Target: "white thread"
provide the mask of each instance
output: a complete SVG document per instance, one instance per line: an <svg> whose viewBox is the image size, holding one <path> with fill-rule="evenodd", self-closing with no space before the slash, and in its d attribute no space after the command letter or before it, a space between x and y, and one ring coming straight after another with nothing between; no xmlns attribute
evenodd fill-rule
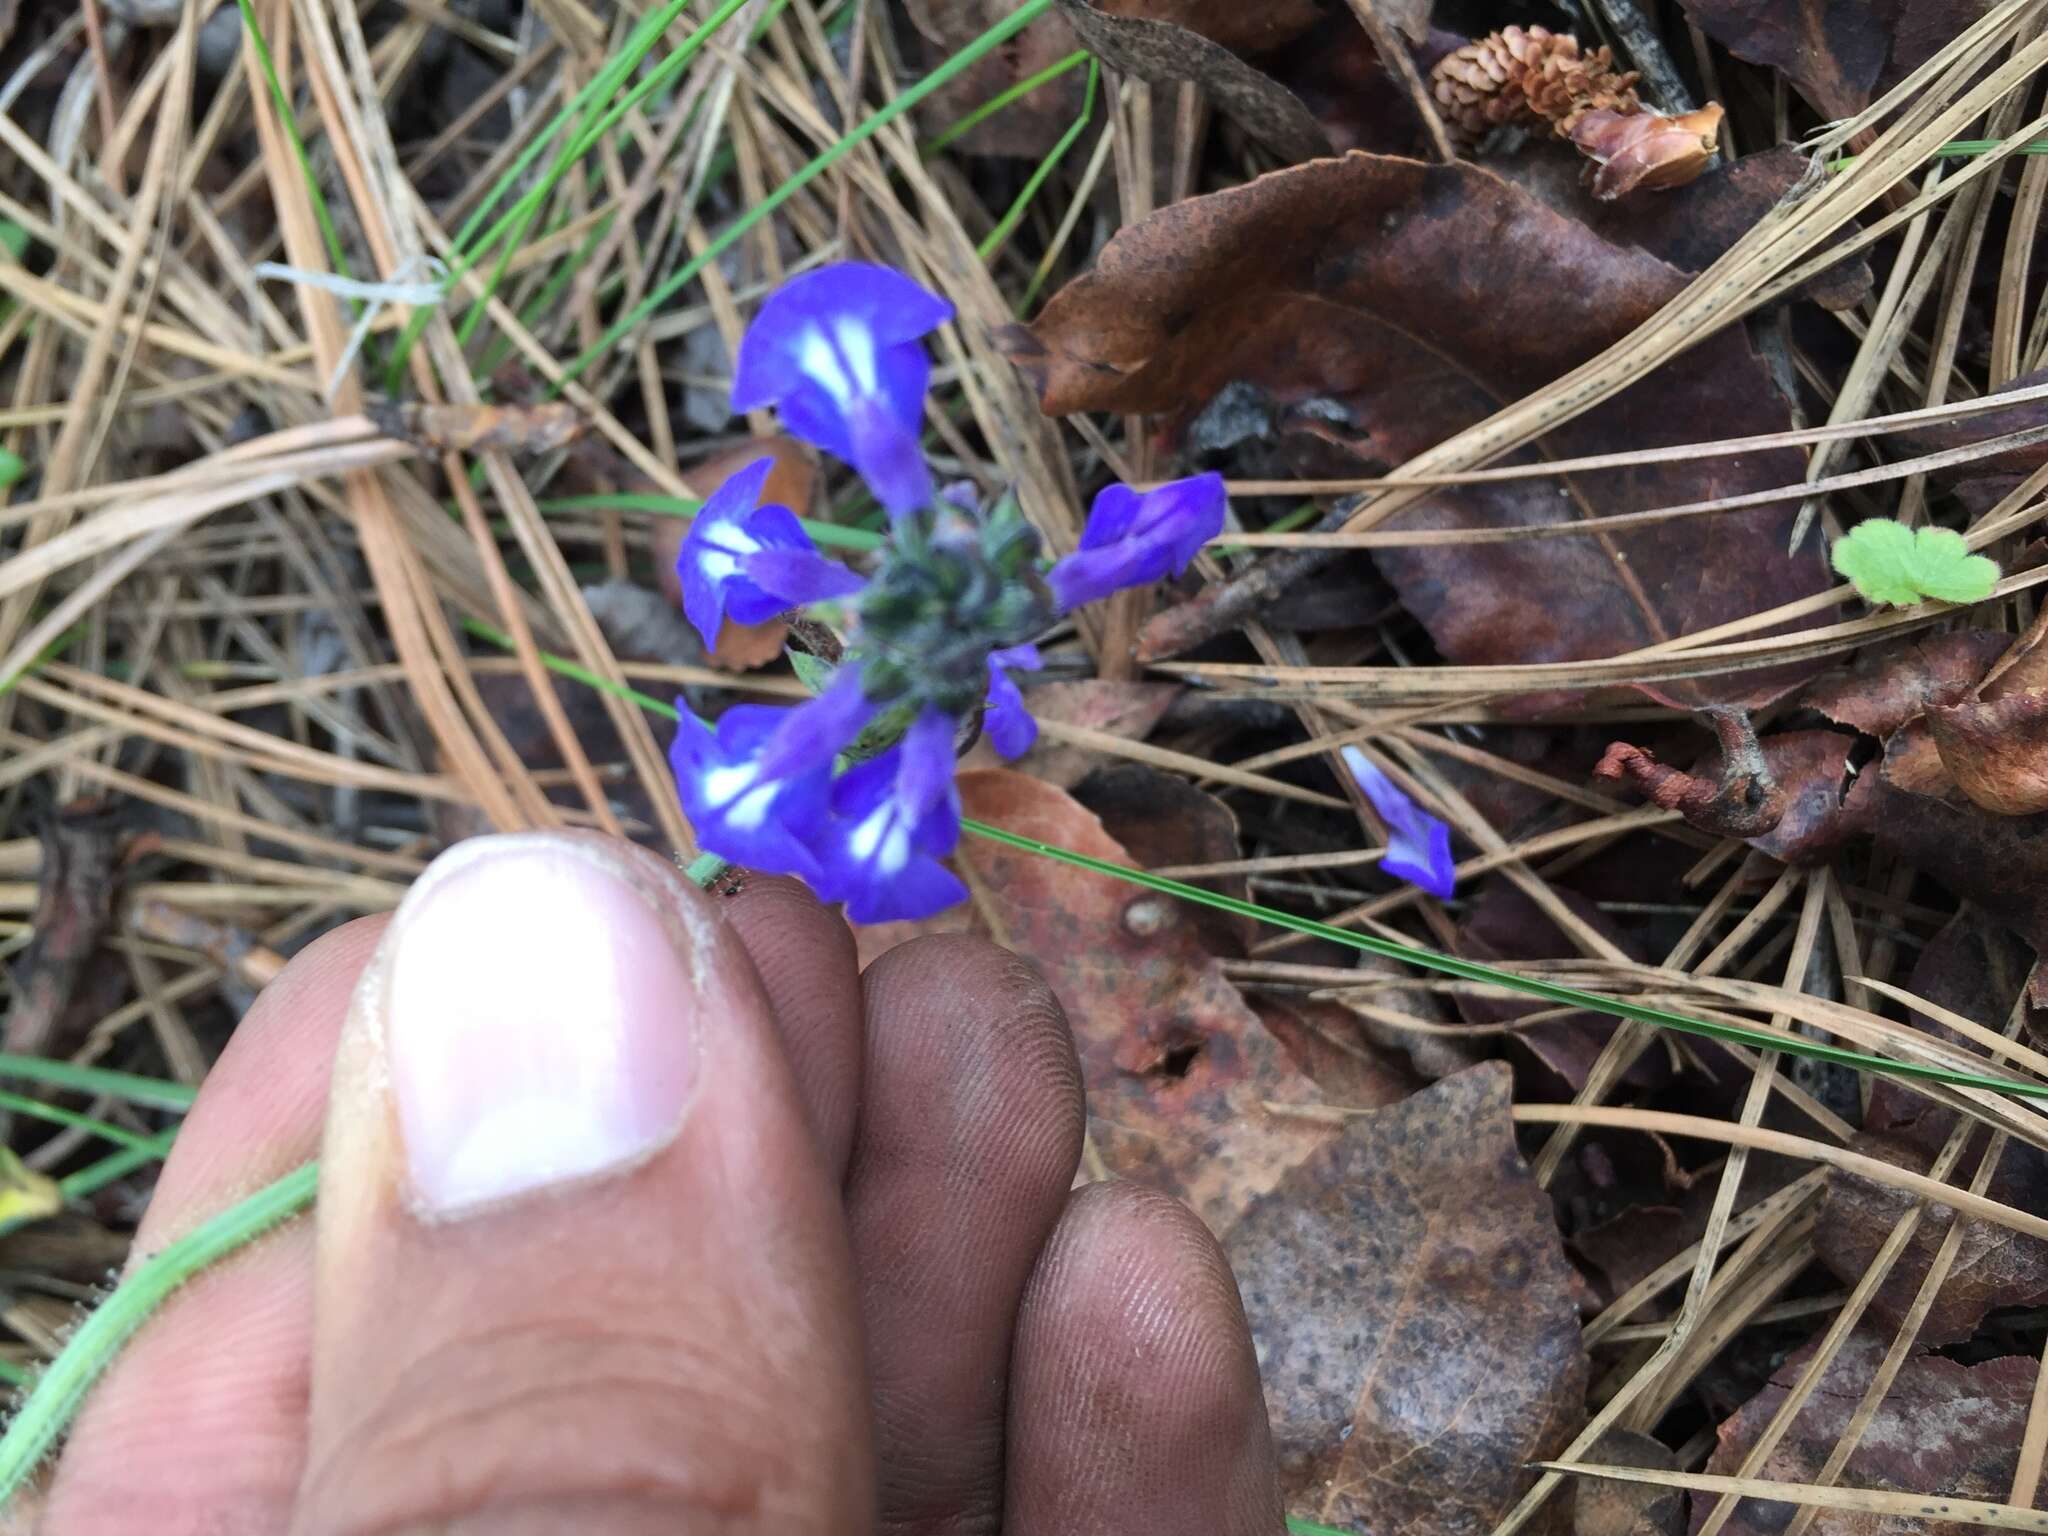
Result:
<svg viewBox="0 0 2048 1536"><path fill-rule="evenodd" d="M259 278L274 278L317 289L340 297L362 301L366 306L356 323L326 387L324 399L331 405L342 381L385 305L395 303L418 307L435 307L445 298L447 273L444 263L432 256L414 255L389 281L367 282L335 274L293 267L268 261L255 264L251 271ZM409 280L422 269L436 280L427 282Z"/></svg>

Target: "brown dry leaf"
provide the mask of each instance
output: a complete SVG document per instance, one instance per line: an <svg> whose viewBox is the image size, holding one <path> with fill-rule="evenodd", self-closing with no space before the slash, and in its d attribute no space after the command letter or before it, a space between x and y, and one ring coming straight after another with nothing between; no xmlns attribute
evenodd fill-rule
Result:
<svg viewBox="0 0 2048 1536"><path fill-rule="evenodd" d="M1798 702L1842 724L1882 740L1935 705L1967 697L2013 642L2008 633L1969 628L1926 637L1918 636L1863 652L1849 670L1820 677L1804 690Z"/></svg>
<svg viewBox="0 0 2048 1536"><path fill-rule="evenodd" d="M2001 437L2039 429L2048 424L2048 399L2038 399L1902 431L1893 437L1901 452L1913 455L1932 455ZM1946 478L2029 474L2048 461L2048 442L2036 442L2006 448L1937 472ZM2048 366L2010 379L1987 397L2023 389L2038 389L2048 384Z"/></svg>
<svg viewBox="0 0 2048 1536"><path fill-rule="evenodd" d="M1301 1069L1331 1101L1353 1108L1376 1108L1399 1102L1425 1085L1404 1054L1367 1040L1350 1010L1330 999L1261 994L1247 998L1258 1017Z"/></svg>
<svg viewBox="0 0 2048 1536"><path fill-rule="evenodd" d="M1205 949L1188 909L1166 896L969 835L954 858L975 899L933 925L891 925L861 932L863 961L918 932L972 926L1036 964L1062 1003L1074 1030L1087 1088L1091 1140L1107 1169L1182 1197L1219 1233L1334 1133L1330 1126L1267 1112L1265 1103L1312 1103L1321 1096L1263 1027ZM1102 859L1129 865L1128 853L1071 795L1011 769L963 771L957 779L965 816Z"/></svg>
<svg viewBox="0 0 2048 1536"><path fill-rule="evenodd" d="M1922 1355L1906 1361L1839 1476L1841 1485L2004 1502L2009 1497L2038 1365L2034 1359L2010 1356L1967 1367L1938 1356ZM1860 1327L1850 1335L1824 1373L1816 1392L1756 1475L1776 1482L1812 1482L1841 1438L1888 1347L1888 1335ZM1797 1381L1813 1352L1808 1345L1775 1371L1769 1384L1720 1427L1718 1446L1706 1468L1709 1474L1731 1476ZM1810 1530L1812 1536L1971 1536L1976 1526L1821 1508ZM1794 1512L1792 1505L1746 1498L1723 1529L1731 1536L1778 1536ZM1695 1521L1703 1520L1712 1499L1695 1500Z"/></svg>
<svg viewBox="0 0 2048 1536"><path fill-rule="evenodd" d="M1096 769L1071 788L1075 801L1098 817L1107 833L1124 848L1139 868L1226 862L1241 857L1237 817L1221 800L1177 775L1144 764L1112 762ZM1217 909L1189 906L1188 916L1198 929L1208 953L1220 957L1240 957L1246 952L1256 927L1252 919ZM1247 876L1237 875L1197 880L1201 886L1243 900L1250 896Z"/></svg>
<svg viewBox="0 0 2048 1536"><path fill-rule="evenodd" d="M1225 48L1242 53L1259 53L1285 45L1317 25L1325 14L1315 0L1268 0L1250 5L1241 0L1098 0L1097 9L1110 16L1167 23L1196 33ZM1429 0L1400 0L1410 13L1420 10L1426 31ZM1386 0L1380 0L1382 10L1392 10ZM1403 23L1413 25L1412 16L1403 16Z"/></svg>
<svg viewBox="0 0 2048 1536"><path fill-rule="evenodd" d="M1986 12L1992 0L1877 0L1873 3L1843 4L1836 0L1680 0L1688 19L1739 58L1781 71L1824 119L1849 118Z"/></svg>
<svg viewBox="0 0 2048 1536"><path fill-rule="evenodd" d="M4 1026L4 1049L20 1055L63 1055L76 1041L76 1035L100 1010L99 983L120 982L122 968L96 965L96 958L111 921L119 871L130 831L126 808L115 800L87 799L56 808L38 830L41 853L36 904L30 921L34 935L15 963L15 999Z"/></svg>
<svg viewBox="0 0 2048 1536"><path fill-rule="evenodd" d="M1287 404L1315 399L1364 465L1397 465L1584 362L1641 322L1683 286L1682 274L1641 250L1608 241L1482 169L1355 153L1271 173L1240 187L1179 202L1122 231L1010 346L1052 415L1088 410L1191 414L1227 384L1242 379ZM1758 551L1785 548L1794 508L1784 504L1673 522L1605 536L1374 551L1377 562L1448 659L1465 665L1557 661L1612 655L1763 611L1826 589L1820 555L1759 558ZM1460 529L1553 524L1764 489L1800 479L1800 455L1783 450L1445 490L1389 520L1387 528ZM1544 440L1551 455L1590 454L1789 429L1788 410L1740 329L1725 330ZM1798 668L1669 688L1682 702L1761 700L1797 680ZM1171 609L1152 628L1171 629Z"/></svg>
<svg viewBox="0 0 2048 1536"><path fill-rule="evenodd" d="M1686 1526L1686 1499L1681 1489L1591 1477L1574 1482L1574 1536L1679 1536ZM1626 1429L1609 1430L1596 1442L1587 1459L1601 1465L1634 1467L1668 1471L1679 1470L1671 1449L1651 1437Z"/></svg>
<svg viewBox="0 0 2048 1536"><path fill-rule="evenodd" d="M1567 1263L1547 1198L1517 1152L1509 1113L1511 1073L1503 1063L1486 1063L1355 1120L1247 1212L1225 1241L1257 1343L1289 1510L1313 1520L1375 1531L1427 1530L1439 1536L1483 1536L1532 1481L1524 1463L1556 1453L1583 1422L1588 1371Z"/></svg>
<svg viewBox="0 0 2048 1536"><path fill-rule="evenodd" d="M1707 268L1784 198L1807 172L1808 160L1792 147L1780 146L1717 163L1692 182L1666 196L1602 201L1594 196L1584 174L1584 158L1563 146L1538 142L1513 155L1488 160L1487 167L1524 188L1567 217L1575 219L1610 241L1637 245L1686 272L1694 274ZM1866 260L1855 256L1816 276L1798 292L1833 311L1853 307L1869 295L1875 279Z"/></svg>
<svg viewBox="0 0 2048 1536"><path fill-rule="evenodd" d="M1988 699L1966 698L1955 703L1930 707L1925 720L1945 766L1962 792L1978 806L2001 815L2020 816L2048 810L2048 692L2032 689Z"/></svg>
<svg viewBox="0 0 2048 1536"><path fill-rule="evenodd" d="M1609 202L1637 190L1662 190L1680 187L1696 179L1714 158L1724 111L1718 103L1712 103L1687 114L1668 115L1645 111L1627 114L1606 110L1591 112L1580 118L1571 131L1571 142L1600 167L1591 185L1595 198Z"/></svg>
<svg viewBox="0 0 2048 1536"><path fill-rule="evenodd" d="M1994 1307L2035 1304L2048 1297L2048 1243L1984 1221L1967 1221L1949 1276L1938 1292L1918 1339L1927 1348L1968 1339ZM1816 1256L1846 1285L1861 1278L1898 1221L1917 1203L1903 1191L1831 1169L1814 1237ZM1949 1208L1930 1208L1870 1304L1871 1315L1895 1328L1910 1307L1955 1216ZM2048 1209L2048 1158L2032 1147L2008 1145L1986 1193L1992 1198L2032 1212ZM1861 1133L1851 1143L1853 1150L1916 1173L1926 1173L1933 1159L1925 1149L1902 1137ZM1975 1156L1966 1156L1966 1167L1975 1167Z"/></svg>
<svg viewBox="0 0 2048 1536"><path fill-rule="evenodd" d="M1060 14L1090 51L1115 71L1155 84L1195 82L1215 107L1281 160L1295 162L1331 154L1331 146L1319 125L1293 93L1202 34L1169 21L1114 14L1086 0L1054 0Z"/></svg>
<svg viewBox="0 0 2048 1536"><path fill-rule="evenodd" d="M568 446L585 431L587 423L577 406L559 401L521 405L447 404L380 402L367 406L364 415L386 436L402 439L432 453L474 453L498 451L520 456L535 456Z"/></svg>

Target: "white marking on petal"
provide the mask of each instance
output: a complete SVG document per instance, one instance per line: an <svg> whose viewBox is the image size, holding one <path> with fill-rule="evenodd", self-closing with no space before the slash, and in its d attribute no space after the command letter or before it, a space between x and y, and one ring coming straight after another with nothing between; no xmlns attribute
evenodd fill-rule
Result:
<svg viewBox="0 0 2048 1536"><path fill-rule="evenodd" d="M727 815L727 823L733 829L746 832L755 831L763 824L779 793L780 785L769 783L747 792L735 803Z"/></svg>
<svg viewBox="0 0 2048 1536"><path fill-rule="evenodd" d="M848 849L857 860L864 863L872 859L890 828L893 806L885 803L862 820L849 838Z"/></svg>
<svg viewBox="0 0 2048 1536"><path fill-rule="evenodd" d="M835 322L834 333L841 356L845 361L861 394L871 397L881 393L873 331L850 318L842 317Z"/></svg>
<svg viewBox="0 0 2048 1536"><path fill-rule="evenodd" d="M702 775L701 783L707 803L714 807L722 807L739 796L751 786L759 775L759 766L751 761L712 769Z"/></svg>
<svg viewBox="0 0 2048 1536"><path fill-rule="evenodd" d="M876 862L883 875L893 877L907 865L910 855L910 841L907 829L898 821L892 823L878 853Z"/></svg>
<svg viewBox="0 0 2048 1536"><path fill-rule="evenodd" d="M800 370L826 391L843 411L850 409L858 394L855 382L848 374L831 340L819 326L805 327L799 338L797 359Z"/></svg>
<svg viewBox="0 0 2048 1536"><path fill-rule="evenodd" d="M738 560L732 555L713 548L707 548L698 555L697 562L699 569L707 579L714 583L726 580L738 572Z"/></svg>

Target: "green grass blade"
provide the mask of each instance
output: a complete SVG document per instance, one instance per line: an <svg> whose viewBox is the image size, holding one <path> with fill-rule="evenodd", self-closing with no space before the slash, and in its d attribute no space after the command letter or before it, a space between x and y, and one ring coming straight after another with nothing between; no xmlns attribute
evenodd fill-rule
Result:
<svg viewBox="0 0 2048 1536"><path fill-rule="evenodd" d="M849 152L1052 9L1053 0L1026 0L1025 4L986 31L914 85L905 89L787 178L712 239L703 250L655 288L629 312L613 323L599 340L565 367L562 383L578 377L762 221Z"/></svg>
<svg viewBox="0 0 2048 1536"><path fill-rule="evenodd" d="M976 127L1018 100L1091 59L1087 49L1074 52L1035 74L1005 89L946 128L920 150L921 159L934 157Z"/></svg>
<svg viewBox="0 0 2048 1536"><path fill-rule="evenodd" d="M976 249L984 263L991 260L1013 233L1042 187L1085 130L1094 113L1100 70L1099 63L1090 59L1083 104L1078 115L1034 170L1001 219Z"/></svg>
<svg viewBox="0 0 2048 1536"><path fill-rule="evenodd" d="M254 13L253 0L238 0L243 24L255 52L282 127L301 169L311 204L336 274L346 277L351 275L338 231L297 127L296 112L278 74L263 32Z"/></svg>
<svg viewBox="0 0 2048 1536"><path fill-rule="evenodd" d="M197 1090L183 1084L129 1073L82 1066L14 1053L0 1053L0 1079L13 1078L40 1082L53 1087L118 1098L147 1107L181 1113L190 1108Z"/></svg>

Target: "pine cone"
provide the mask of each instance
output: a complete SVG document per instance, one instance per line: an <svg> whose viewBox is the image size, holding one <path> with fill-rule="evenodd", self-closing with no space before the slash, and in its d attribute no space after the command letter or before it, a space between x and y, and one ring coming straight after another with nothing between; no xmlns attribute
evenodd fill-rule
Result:
<svg viewBox="0 0 2048 1536"><path fill-rule="evenodd" d="M1511 121L1546 122L1559 137L1568 137L1579 118L1589 111L1606 110L1627 114L1641 110L1633 85L1636 73L1615 71L1610 50L1603 46L1582 54L1577 39L1539 27L1510 26L1446 55L1432 70L1432 91L1450 132L1469 149L1495 128Z"/></svg>

